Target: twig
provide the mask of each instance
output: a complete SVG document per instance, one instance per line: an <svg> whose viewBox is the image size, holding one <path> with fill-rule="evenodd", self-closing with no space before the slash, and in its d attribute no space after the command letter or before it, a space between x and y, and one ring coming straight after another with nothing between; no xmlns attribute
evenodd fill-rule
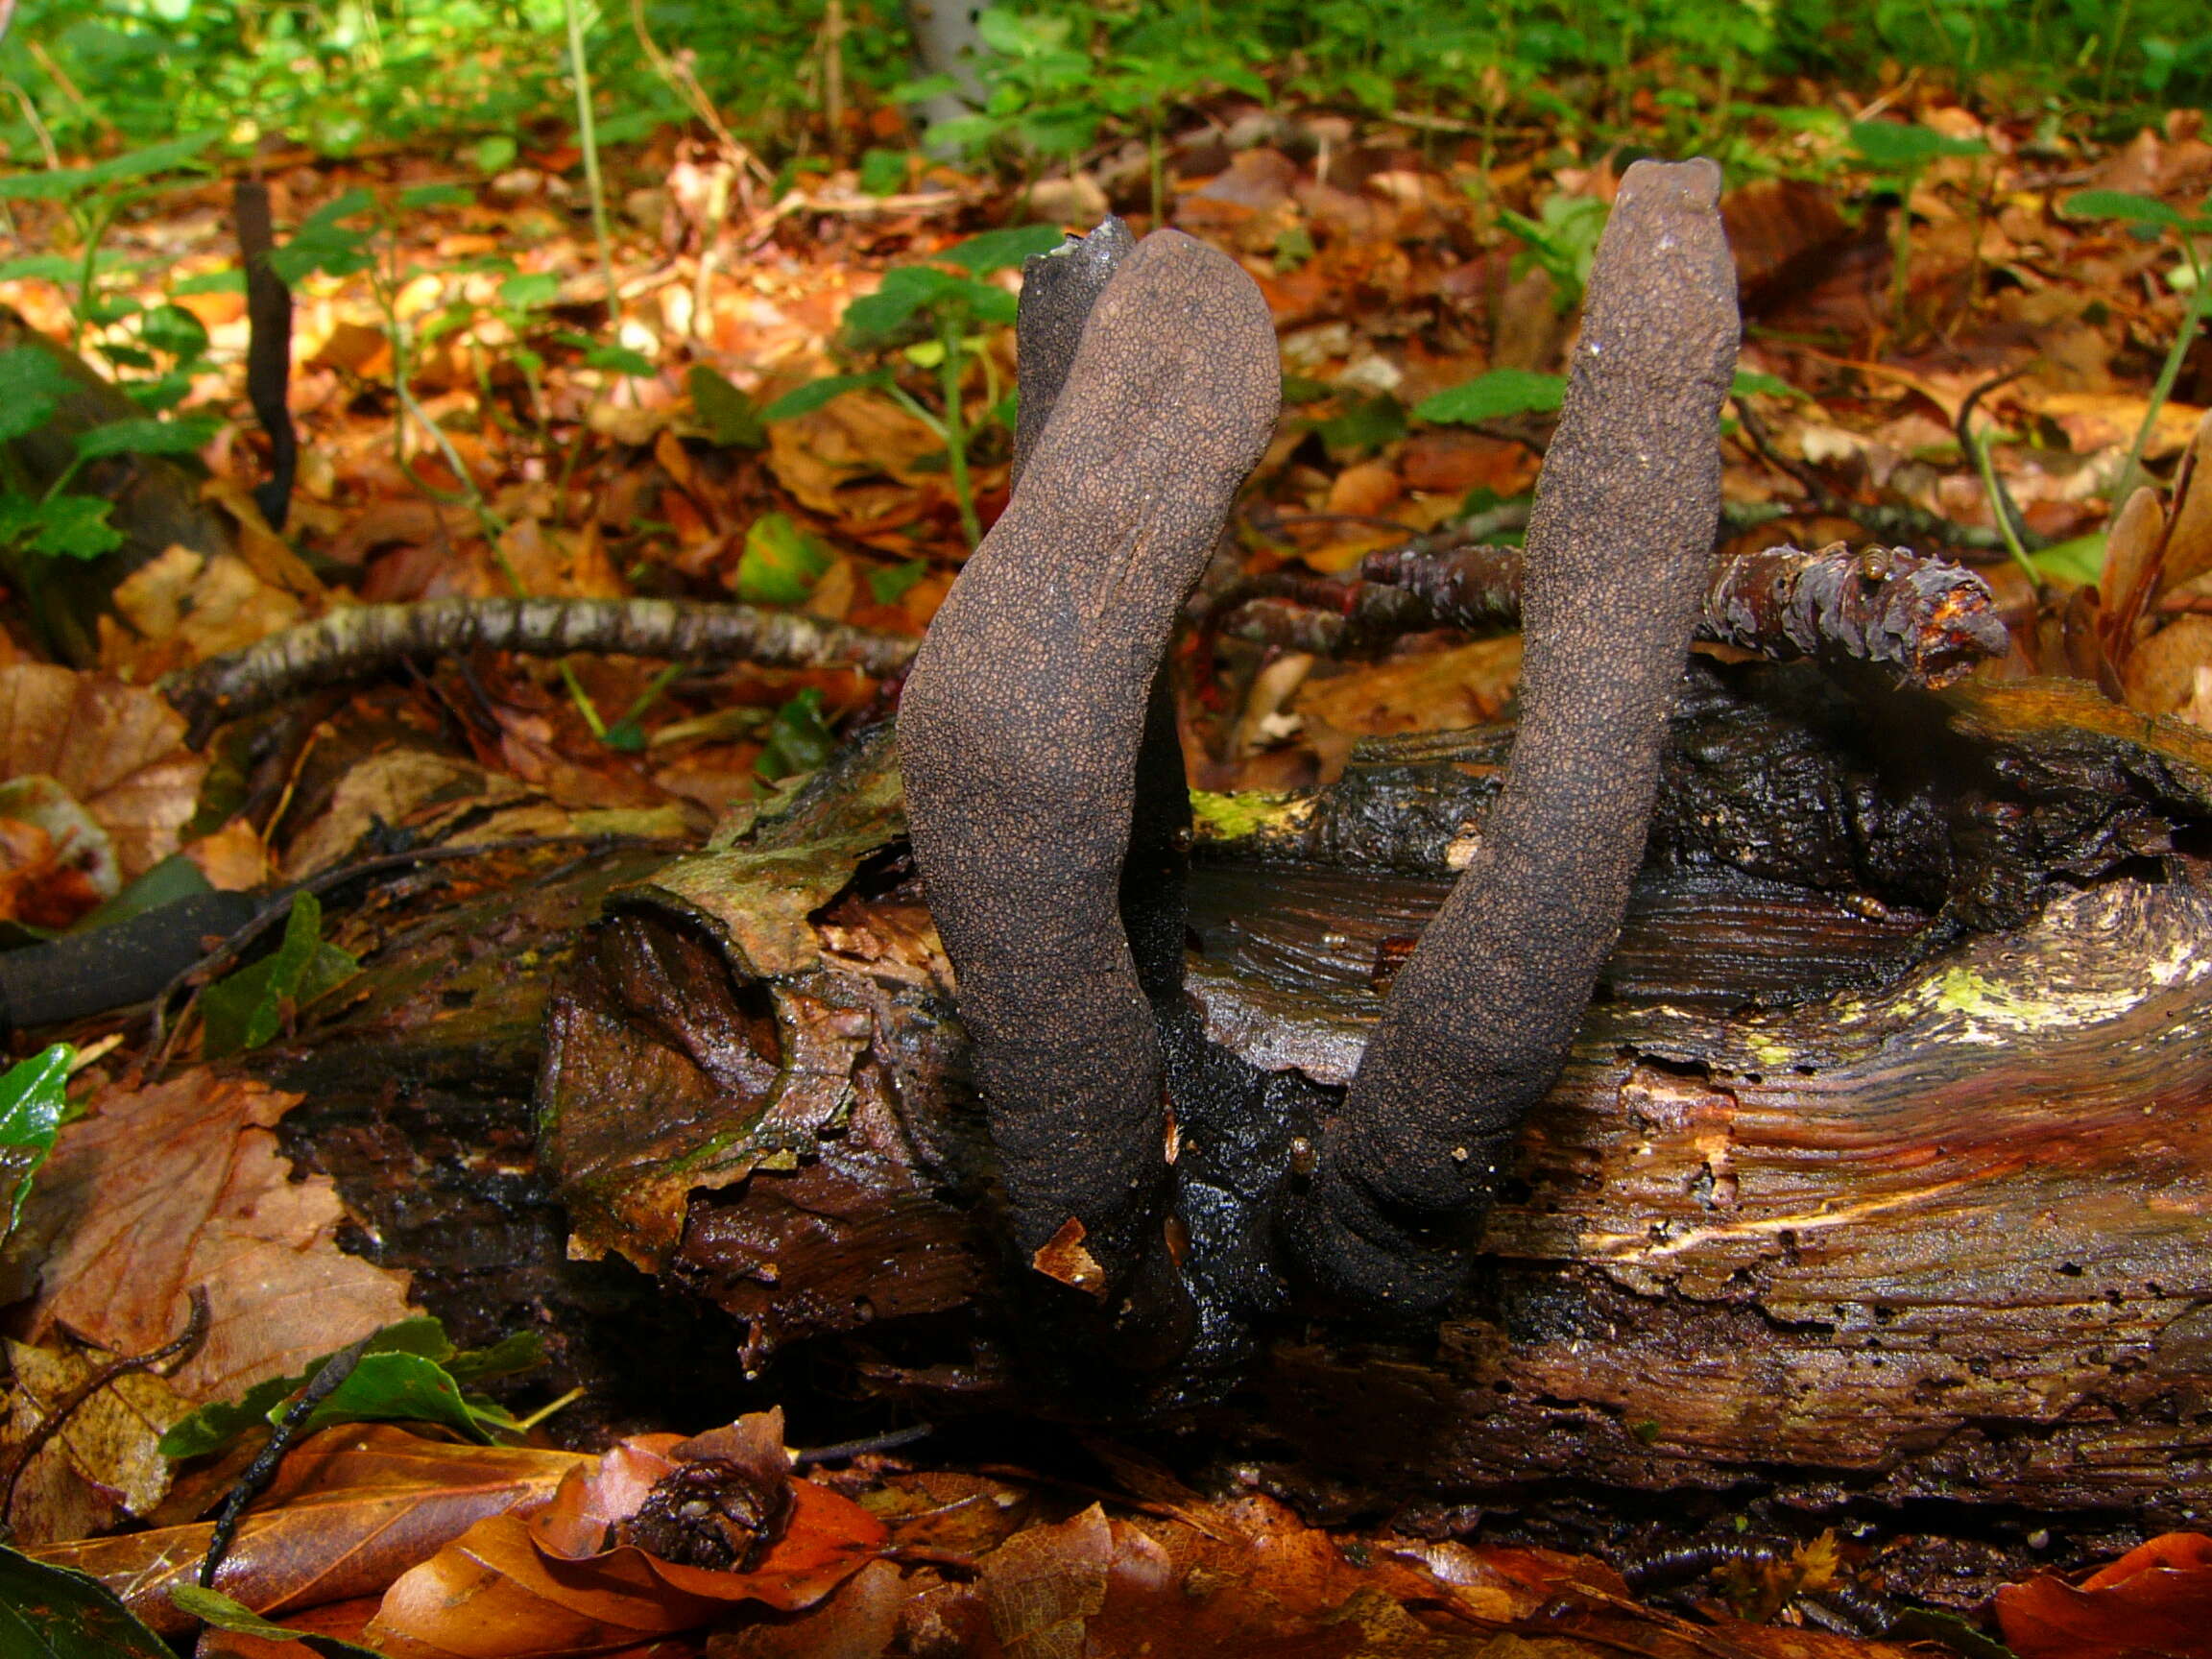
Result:
<svg viewBox="0 0 2212 1659"><path fill-rule="evenodd" d="M206 1290L196 1286L188 1293L189 1312L184 1332L164 1346L141 1355L120 1357L100 1367L43 1414L10 1458L4 1474L0 1474L0 1537L9 1533L7 1521L21 1475L39 1453L92 1397L125 1375L153 1370L165 1375L190 1360L205 1338L211 1319Z"/></svg>
<svg viewBox="0 0 2212 1659"><path fill-rule="evenodd" d="M878 1454L902 1448L928 1437L935 1432L934 1425L926 1423L877 1435L820 1447L796 1450L791 1455L792 1467L799 1468L821 1462L839 1461L865 1455Z"/></svg>
<svg viewBox="0 0 2212 1659"><path fill-rule="evenodd" d="M880 679L902 671L919 644L916 638L738 605L658 599L439 599L415 604L349 607L201 664L163 683L164 693L187 719L192 744L203 743L215 726L272 706L303 688L366 676L408 658L447 656L482 647L553 658L579 651L708 661L748 661L773 667L816 667L845 664Z"/></svg>
<svg viewBox="0 0 2212 1659"><path fill-rule="evenodd" d="M372 1333L334 1354L310 1378L277 1422L271 1438L242 1475L217 1515L197 1582L204 1588L212 1588L218 1570L228 1554L242 1512L273 1480L285 1452L289 1451L315 1408L338 1389L359 1363L375 1333Z"/></svg>
<svg viewBox="0 0 2212 1659"><path fill-rule="evenodd" d="M1781 661L1806 658L1829 666L1849 662L1880 667L1899 685L1937 687L1954 683L1981 661L2003 655L2009 641L1985 581L1961 565L1904 549L1870 548L1855 554L1841 543L1813 553L1786 546L1722 560L1713 569L1696 636ZM1369 654L1407 634L1441 627L1479 631L1519 625L1523 559L1517 549L1479 545L1434 551L1416 545L1371 554L1361 563L1362 581L1349 583L1310 577L1258 578L1229 589L1214 613L1222 631L1291 649L1335 655Z"/></svg>

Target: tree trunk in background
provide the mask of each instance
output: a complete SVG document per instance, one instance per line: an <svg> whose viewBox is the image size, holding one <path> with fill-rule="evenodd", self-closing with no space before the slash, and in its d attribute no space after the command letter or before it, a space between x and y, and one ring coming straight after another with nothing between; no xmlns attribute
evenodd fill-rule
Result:
<svg viewBox="0 0 2212 1659"><path fill-rule="evenodd" d="M925 75L950 74L958 84L958 93L943 93L919 105L926 126L933 126L974 112L985 96L976 66L987 51L976 31L975 20L983 7L974 0L906 0L904 11L914 39L920 72Z"/></svg>

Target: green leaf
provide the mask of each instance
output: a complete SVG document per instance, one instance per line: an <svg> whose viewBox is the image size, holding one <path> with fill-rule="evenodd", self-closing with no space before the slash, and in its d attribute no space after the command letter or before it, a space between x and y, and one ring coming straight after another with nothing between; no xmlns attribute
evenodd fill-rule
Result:
<svg viewBox="0 0 2212 1659"><path fill-rule="evenodd" d="M648 378L659 374L658 367L652 360L634 349L617 345L591 345L584 350L583 359L586 366L637 378Z"/></svg>
<svg viewBox="0 0 2212 1659"><path fill-rule="evenodd" d="M10 442L42 426L51 417L58 399L75 390L75 384L55 353L37 345L20 345L0 352L0 443Z"/></svg>
<svg viewBox="0 0 2212 1659"><path fill-rule="evenodd" d="M478 171L488 175L497 175L512 166L518 154L517 142L512 136L505 134L492 134L478 141L471 153L471 158Z"/></svg>
<svg viewBox="0 0 2212 1659"><path fill-rule="evenodd" d="M127 1609L111 1590L85 1575L38 1562L0 1546L0 1652L12 1659L176 1659L175 1651Z"/></svg>
<svg viewBox="0 0 2212 1659"><path fill-rule="evenodd" d="M287 243L269 254L270 267L284 282L296 285L317 270L340 278L366 270L373 261L370 229L348 227L344 221L374 213L376 204L373 194L355 187L320 208L299 227Z"/></svg>
<svg viewBox="0 0 2212 1659"><path fill-rule="evenodd" d="M1765 396L1802 400L1807 395L1783 380L1773 375L1740 369L1734 373L1730 390L1733 397Z"/></svg>
<svg viewBox="0 0 2212 1659"><path fill-rule="evenodd" d="M762 779L772 781L817 769L828 759L836 742L821 715L822 694L818 688L806 687L780 709L771 723L766 744L754 768Z"/></svg>
<svg viewBox="0 0 2212 1659"><path fill-rule="evenodd" d="M1045 224L990 230L965 240L934 256L978 276L998 270L1021 266L1029 257L1053 252L1068 240L1057 227Z"/></svg>
<svg viewBox="0 0 2212 1659"><path fill-rule="evenodd" d="M926 576L929 567L926 559L916 558L890 568L870 569L866 578L871 593L878 604L887 606L895 604Z"/></svg>
<svg viewBox="0 0 2212 1659"><path fill-rule="evenodd" d="M381 1659L374 1650L327 1634L296 1630L263 1618L220 1592L190 1583L175 1583L167 1591L173 1604L204 1624L275 1642L298 1643L322 1659Z"/></svg>
<svg viewBox="0 0 2212 1659"><path fill-rule="evenodd" d="M298 1631L259 1616L227 1595L193 1583L171 1584L167 1593L174 1605L207 1625L276 1642L298 1642L325 1659L381 1659L373 1650L325 1634Z"/></svg>
<svg viewBox="0 0 2212 1659"><path fill-rule="evenodd" d="M204 326L193 312L173 303L164 303L147 311L140 325L141 338L155 349L180 360L192 360L204 355L208 349L209 337Z"/></svg>
<svg viewBox="0 0 2212 1659"><path fill-rule="evenodd" d="M861 349L888 343L919 316L952 304L973 303L979 293L1003 294L998 290L932 266L902 266L887 272L878 292L854 301L847 307L842 323L847 336Z"/></svg>
<svg viewBox="0 0 2212 1659"><path fill-rule="evenodd" d="M760 410L753 398L711 366L702 363L692 365L686 373L686 385L696 416L717 446L757 448L767 442Z"/></svg>
<svg viewBox="0 0 2212 1659"><path fill-rule="evenodd" d="M503 1408L466 1389L465 1384L527 1369L542 1360L542 1342L530 1332L511 1336L489 1349L456 1353L440 1320L418 1316L390 1326L373 1335L355 1370L308 1416L307 1431L349 1421L425 1422L446 1427L481 1443L516 1430L515 1420ZM179 1460L220 1450L250 1430L276 1424L290 1404L331 1358L324 1355L295 1376L266 1380L232 1401L208 1404L170 1428L158 1444L163 1456Z"/></svg>
<svg viewBox="0 0 2212 1659"><path fill-rule="evenodd" d="M2131 192L2099 189L2077 193L2062 204L2061 211L2066 217L2099 220L2116 220L2175 229L2197 231L2212 229L2212 217L2188 215L2159 200Z"/></svg>
<svg viewBox="0 0 2212 1659"><path fill-rule="evenodd" d="M56 1044L0 1075L0 1240L16 1226L34 1178L50 1153L66 1105L64 1090L76 1051L67 1045Z"/></svg>
<svg viewBox="0 0 2212 1659"><path fill-rule="evenodd" d="M883 384L885 377L879 373L827 376L805 384L774 400L763 409L760 418L764 422L795 419L813 413L846 393Z"/></svg>
<svg viewBox="0 0 2212 1659"><path fill-rule="evenodd" d="M403 209L417 210L445 206L461 206L470 204L475 199L472 193L454 184L440 183L411 187L400 192L397 201Z"/></svg>
<svg viewBox="0 0 2212 1659"><path fill-rule="evenodd" d="M35 505L33 515L36 526L27 544L32 551L50 557L93 560L123 545L124 537L108 522L113 503L102 497L68 493ZM0 541L11 539L7 526L0 526Z"/></svg>
<svg viewBox="0 0 2212 1659"><path fill-rule="evenodd" d="M217 293L243 294L245 285L244 272L238 266L204 272L180 277L170 285L170 293L175 296L187 296Z"/></svg>
<svg viewBox="0 0 2212 1659"><path fill-rule="evenodd" d="M1855 123L1848 132L1853 150L1878 169L1899 173L1915 172L1938 157L1987 155L1987 145L1979 140L1953 138L1923 126L1885 121Z"/></svg>
<svg viewBox="0 0 2212 1659"><path fill-rule="evenodd" d="M517 274L508 277L499 286L500 304L509 309L519 313L549 307L558 298L561 282L557 274L550 272Z"/></svg>
<svg viewBox="0 0 2212 1659"><path fill-rule="evenodd" d="M82 264L80 260L58 254L29 254L0 262L0 281L38 279L59 283L74 283L82 274Z"/></svg>
<svg viewBox="0 0 2212 1659"><path fill-rule="evenodd" d="M1407 411L1395 397L1385 393L1371 397L1341 397L1338 415L1316 423L1314 430L1331 452L1373 452L1404 436L1407 428Z"/></svg>
<svg viewBox="0 0 2212 1659"><path fill-rule="evenodd" d="M456 1352L442 1362L457 1382L467 1385L531 1370L544 1363L546 1356L543 1336L535 1331L512 1333L488 1348Z"/></svg>
<svg viewBox="0 0 2212 1659"><path fill-rule="evenodd" d="M906 152L871 148L863 156L857 174L857 187L863 194L881 197L899 193L906 183L909 168L909 157Z"/></svg>
<svg viewBox="0 0 2212 1659"><path fill-rule="evenodd" d="M737 571L737 597L749 603L771 605L802 604L832 562L832 554L819 541L797 526L787 515L774 511L756 519L748 530Z"/></svg>
<svg viewBox="0 0 2212 1659"><path fill-rule="evenodd" d="M301 891L294 899L282 943L276 951L210 987L203 996L204 1049L210 1058L263 1046L282 1028L287 1010L301 1009L357 974L358 962L349 953L321 940L322 907L312 893Z"/></svg>
<svg viewBox="0 0 2212 1659"><path fill-rule="evenodd" d="M2039 549L2030 555L2030 562L2041 574L2078 586L2095 585L2102 579L2105 551L2105 533L2100 531Z"/></svg>
<svg viewBox="0 0 2212 1659"><path fill-rule="evenodd" d="M1424 399L1413 412L1417 418L1430 421L1470 423L1558 410L1568 382L1565 376L1515 369L1496 369Z"/></svg>
<svg viewBox="0 0 2212 1659"><path fill-rule="evenodd" d="M200 155L222 135L209 131L181 136L119 155L84 170L96 183L105 184L146 178L193 165Z"/></svg>
<svg viewBox="0 0 2212 1659"><path fill-rule="evenodd" d="M127 419L84 431L77 439L78 455L84 460L123 454L189 454L197 452L215 436L222 423L213 418L200 417L165 421L149 418Z"/></svg>

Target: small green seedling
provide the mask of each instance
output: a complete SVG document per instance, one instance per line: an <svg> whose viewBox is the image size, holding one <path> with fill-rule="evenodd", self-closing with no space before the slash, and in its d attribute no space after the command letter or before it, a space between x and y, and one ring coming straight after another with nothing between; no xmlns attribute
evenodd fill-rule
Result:
<svg viewBox="0 0 2212 1659"><path fill-rule="evenodd" d="M988 349L987 331L1013 324L1017 308L1016 295L983 278L1061 245L1062 233L1053 227L1033 226L985 232L948 249L928 264L896 267L887 273L878 291L849 305L842 320L842 347L853 358L878 360L873 369L816 379L781 397L761 412L764 421L789 420L816 411L849 391L879 390L922 421L946 445L949 473L964 534L972 546L982 538L968 464L974 430L967 418L962 390L969 365L980 361L986 377L986 400L994 417L1012 426L1012 397L1001 397L997 361ZM939 408L931 409L898 380L898 363L936 374Z"/></svg>
<svg viewBox="0 0 2212 1659"><path fill-rule="evenodd" d="M2206 250L2199 244L2212 237L2212 194L2208 194L2194 214L2185 213L2158 200L2128 192L2096 189L2075 195L2064 204L2063 212L2073 218L2120 221L2143 237L2171 234L2178 245L2183 260L2166 275L2167 285L2189 296L2183 317L2152 389L2151 399L2111 496L2114 519L2125 506L2139 475L2142 457L2154 430L2159 412L2169 397L2212 303L2208 293Z"/></svg>
<svg viewBox="0 0 2212 1659"><path fill-rule="evenodd" d="M107 497L72 489L85 468L102 459L129 454L191 454L212 439L221 422L208 418L162 420L148 416L111 421L78 434L71 462L43 490L31 485L13 465L0 470L0 561L19 583L35 589L43 578L42 562L60 559L91 560L118 548L124 538L108 521L113 503ZM41 344L26 344L0 351L0 445L30 436L53 419L60 401L80 390L56 353Z"/></svg>
<svg viewBox="0 0 2212 1659"><path fill-rule="evenodd" d="M436 1318L415 1317L390 1325L370 1337L361 1359L335 1390L318 1404L301 1431L302 1435L338 1423L388 1421L432 1423L481 1444L520 1433L522 1425L510 1413L477 1391L474 1384L531 1369L544 1360L542 1341L535 1333L520 1333L483 1350L458 1351ZM234 1400L205 1405L163 1432L158 1446L163 1455L178 1460L220 1451L252 1429L276 1425L298 1395L333 1356L325 1355L297 1375L263 1381Z"/></svg>
<svg viewBox="0 0 2212 1659"><path fill-rule="evenodd" d="M259 1047L271 1042L302 1008L350 979L358 971L358 961L347 951L321 940L322 906L312 894L301 890L294 899L282 942L276 951L209 987L201 1000L204 1026L204 1050L211 1058Z"/></svg>
<svg viewBox="0 0 2212 1659"><path fill-rule="evenodd" d="M1900 204L1891 225L1892 272L1891 311L1893 325L1904 326L1910 275L1911 194L1929 166L1942 157L1980 156L1988 154L1988 147L1980 140L1954 138L1921 126L1884 121L1855 123L1848 133L1851 149L1873 175L1876 184L1895 190Z"/></svg>

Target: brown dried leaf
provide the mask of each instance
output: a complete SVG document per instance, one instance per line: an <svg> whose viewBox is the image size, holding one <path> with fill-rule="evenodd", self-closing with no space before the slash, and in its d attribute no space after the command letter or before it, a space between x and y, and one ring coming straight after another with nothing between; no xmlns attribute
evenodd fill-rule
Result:
<svg viewBox="0 0 2212 1659"><path fill-rule="evenodd" d="M170 1486L171 1465L156 1450L160 1433L194 1408L161 1378L142 1371L119 1377L84 1400L21 1473L9 1514L18 1548L110 1527L126 1517L142 1520L162 1499ZM108 1355L8 1341L4 1346L14 1384L5 1426L0 1428L0 1468L11 1467L17 1448L108 1358Z"/></svg>
<svg viewBox="0 0 2212 1659"><path fill-rule="evenodd" d="M769 424L769 466L779 482L806 509L835 520L865 525L911 506L917 491L939 489L942 476L924 470L919 463L942 454L945 443L914 415L874 393L854 392L838 397L816 412Z"/></svg>
<svg viewBox="0 0 2212 1659"><path fill-rule="evenodd" d="M295 594L262 577L243 556L226 551L210 555L178 544L141 566L114 588L113 597L119 621L103 616L100 627L100 663L104 670L143 682L254 642L303 619L309 611Z"/></svg>
<svg viewBox="0 0 2212 1659"><path fill-rule="evenodd" d="M185 1323L190 1289L204 1286L213 1315L199 1354L172 1379L178 1391L196 1403L231 1397L265 1378L297 1372L308 1361L407 1315L406 1278L342 1253L334 1239L345 1214L330 1179L294 1179L270 1129L300 1097L199 1070L141 1091L112 1089L93 1098L84 1118L63 1125L25 1221L36 1237L51 1240L34 1317L34 1340L61 1326L97 1346L120 1353L144 1353L169 1340Z"/></svg>
<svg viewBox="0 0 2212 1659"><path fill-rule="evenodd" d="M191 816L206 762L184 746L184 721L156 693L99 674L82 673L50 664L19 663L0 668L0 780L37 775L52 778L107 830L124 879L132 878L176 850L179 830Z"/></svg>
<svg viewBox="0 0 2212 1659"><path fill-rule="evenodd" d="M2163 589L2171 589L2212 570L2212 411L2199 423L2189 452L2176 475L2172 520L2163 565Z"/></svg>
<svg viewBox="0 0 2212 1659"><path fill-rule="evenodd" d="M275 1485L246 1517L215 1586L254 1611L278 1619L302 1609L375 1593L486 1516L544 1503L565 1476L591 1460L587 1455L524 1448L459 1446L429 1441L386 1424L334 1428L305 1441L286 1457ZM145 1622L165 1634L191 1628L192 1621L169 1602L168 1586L194 1581L212 1528L200 1524L50 1547L34 1552L39 1559L89 1574L107 1583Z"/></svg>

